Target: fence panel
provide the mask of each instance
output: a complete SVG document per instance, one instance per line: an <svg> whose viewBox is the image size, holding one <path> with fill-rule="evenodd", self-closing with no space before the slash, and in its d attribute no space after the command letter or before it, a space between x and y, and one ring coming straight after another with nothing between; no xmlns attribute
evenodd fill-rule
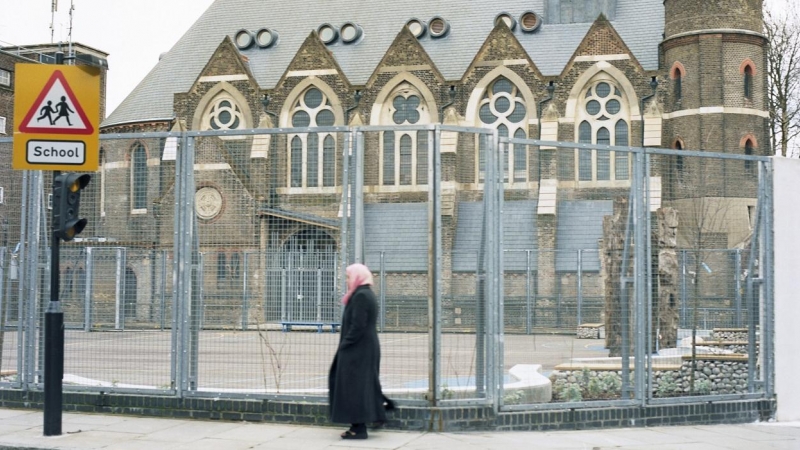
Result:
<svg viewBox="0 0 800 450"><path fill-rule="evenodd" d="M634 229L629 208L634 197L635 154L628 149L607 150L602 146L566 144L541 146L537 141L511 139L504 142L518 154L535 154L536 167L529 167L530 179L505 179L503 209L504 217L502 234L504 245L503 277L504 283L504 368L510 375L504 384L502 403L505 408L521 409L549 404L577 405L586 402L631 400L634 396L634 340L637 317L634 299L636 258ZM539 194L531 198L527 194L532 190Z"/></svg>
<svg viewBox="0 0 800 450"><path fill-rule="evenodd" d="M652 310L651 348L654 352L650 396L656 399L703 395L740 395L763 391L764 369L771 363L762 360L760 352L763 329L759 323L764 302L754 281L761 277L760 263L765 220L766 196L766 165L756 158L743 155L716 155L656 150L651 157L650 190L662 208L654 218L651 229L657 247L653 252L654 284Z"/></svg>
<svg viewBox="0 0 800 450"><path fill-rule="evenodd" d="M193 177L195 242L191 245L199 265L192 275L192 293L188 335L181 342L197 355L189 364L189 390L276 395L306 395L322 397L327 396L327 375L339 338L336 332L340 319L337 266L342 204L342 174L347 134L335 129L316 129L256 136L199 136L194 139L194 166Z"/></svg>
<svg viewBox="0 0 800 450"><path fill-rule="evenodd" d="M757 157L500 138L490 130L424 126L390 126L218 132L102 137L101 166L83 195L81 209L90 224L78 238L62 245L59 298L63 303L66 328L65 389L172 393L176 395L257 396L325 400L329 365L337 348L345 264L364 261L374 273L382 348L381 382L389 396L418 404L492 403L510 409L571 408L589 405L678 402L697 395L755 396L770 391L770 347L769 240L769 164ZM4 207L0 221L0 385L39 389L44 340L39 326L49 295L49 174L12 171L14 179L2 187Z"/></svg>
<svg viewBox="0 0 800 450"><path fill-rule="evenodd" d="M22 194L22 172L10 170L12 158L4 158L0 163L0 173L9 174L0 183L0 377L0 385L7 386L19 381L18 373L21 369L18 349L21 342L20 332L21 310L20 305L20 270L23 263L20 259L20 230L22 214L21 206ZM2 138L0 142L0 154L12 155L12 139Z"/></svg>

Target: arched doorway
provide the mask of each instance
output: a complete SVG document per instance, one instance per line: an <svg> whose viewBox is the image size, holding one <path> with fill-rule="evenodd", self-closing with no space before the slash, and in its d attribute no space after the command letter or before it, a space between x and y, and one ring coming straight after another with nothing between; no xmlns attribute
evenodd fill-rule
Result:
<svg viewBox="0 0 800 450"><path fill-rule="evenodd" d="M330 235L319 229L306 229L293 235L284 243L281 253L281 265L285 278L281 306L281 320L318 322L335 320L336 314L335 269L337 252L336 243Z"/></svg>

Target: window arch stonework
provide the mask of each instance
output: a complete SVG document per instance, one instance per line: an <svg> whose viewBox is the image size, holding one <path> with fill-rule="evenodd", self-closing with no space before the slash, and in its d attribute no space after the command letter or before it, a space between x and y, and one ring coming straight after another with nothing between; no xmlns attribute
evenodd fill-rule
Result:
<svg viewBox="0 0 800 450"><path fill-rule="evenodd" d="M500 75L490 82L481 93L477 103L475 123L480 126L497 129L499 137L508 137L520 139L528 138L528 124L532 111L521 88L504 75ZM515 144L503 154L503 169L505 182L528 182L528 176L529 158L527 146ZM476 158L477 180L483 181L485 174L486 162L487 140L486 136L477 136L477 153Z"/></svg>
<svg viewBox="0 0 800 450"><path fill-rule="evenodd" d="M254 124L251 110L246 98L234 86L227 82L219 82L210 89L200 100L192 121L192 130L231 130L252 128ZM245 136L225 136L221 139L245 139Z"/></svg>
<svg viewBox="0 0 800 450"><path fill-rule="evenodd" d="M382 131L380 141L381 149L379 160L379 185L384 186L420 186L427 185L429 131L423 130L406 130L399 128L393 131ZM383 125L394 125L399 127L411 125L424 125L432 122L432 112L425 95L416 86L404 80L392 90L383 103L378 122Z"/></svg>
<svg viewBox="0 0 800 450"><path fill-rule="evenodd" d="M309 130L308 132L297 133L288 135L287 184L290 188L321 188L336 187L336 137L334 133ZM288 126L295 128L335 127L340 115L336 109L334 102L326 92L318 86L311 84L292 100L287 112Z"/></svg>
<svg viewBox="0 0 800 450"><path fill-rule="evenodd" d="M591 80L577 101L576 110L576 134L578 143L618 146L628 146L630 133L630 110L626 95L615 80L608 76L598 75ZM629 153L604 150L578 149L575 155L575 164L577 168L575 174L577 182L599 182L626 181L630 179L630 157Z"/></svg>

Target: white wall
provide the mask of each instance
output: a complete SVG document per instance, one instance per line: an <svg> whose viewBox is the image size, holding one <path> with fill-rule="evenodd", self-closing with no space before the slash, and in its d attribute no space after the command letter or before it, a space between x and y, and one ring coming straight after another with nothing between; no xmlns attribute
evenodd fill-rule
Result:
<svg viewBox="0 0 800 450"><path fill-rule="evenodd" d="M777 397L777 421L800 421L800 360L797 356L800 351L800 327L796 324L800 314L800 198L800 160L774 157L774 248L775 282L774 286L775 310L775 368L776 374L775 385Z"/></svg>

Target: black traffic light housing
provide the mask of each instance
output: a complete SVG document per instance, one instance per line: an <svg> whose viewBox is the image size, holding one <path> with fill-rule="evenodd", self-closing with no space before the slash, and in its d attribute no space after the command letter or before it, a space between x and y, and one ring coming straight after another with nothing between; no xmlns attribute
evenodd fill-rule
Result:
<svg viewBox="0 0 800 450"><path fill-rule="evenodd" d="M65 241L70 241L78 234L82 232L87 223L87 219L79 217L80 198L81 190L85 188L91 179L91 175L76 173L65 173L55 176L53 184L53 223L55 236Z"/></svg>

